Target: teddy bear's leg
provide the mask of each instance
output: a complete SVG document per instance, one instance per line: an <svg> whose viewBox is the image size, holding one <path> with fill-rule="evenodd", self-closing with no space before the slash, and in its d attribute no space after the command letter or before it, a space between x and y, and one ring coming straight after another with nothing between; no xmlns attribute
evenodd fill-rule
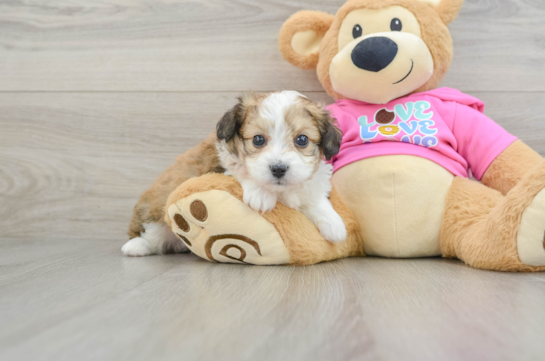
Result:
<svg viewBox="0 0 545 361"><path fill-rule="evenodd" d="M485 269L507 271L541 271L545 269L545 163L543 161L526 175L506 196L477 182L462 178L455 178L447 198L447 204L441 231L441 244L443 257L457 257L473 267Z"/></svg>
<svg viewBox="0 0 545 361"><path fill-rule="evenodd" d="M185 182L170 195L166 205L166 221L173 231L188 247L195 254L209 261L266 265L283 264L306 265L349 256L363 255L356 223L353 219L351 213L342 203L336 193L332 192L331 201L334 207L344 220L349 234L348 240L334 245L323 238L315 225L302 214L279 203L272 211L260 214L242 202L243 191L239 184L234 178L219 174L208 174Z"/></svg>

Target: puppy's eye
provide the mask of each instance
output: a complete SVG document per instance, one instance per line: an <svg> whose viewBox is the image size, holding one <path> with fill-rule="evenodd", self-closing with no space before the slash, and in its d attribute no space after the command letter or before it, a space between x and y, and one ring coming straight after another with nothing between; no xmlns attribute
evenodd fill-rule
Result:
<svg viewBox="0 0 545 361"><path fill-rule="evenodd" d="M356 24L353 28L352 35L353 33L353 38L355 39L361 36L362 36L362 27L358 24Z"/></svg>
<svg viewBox="0 0 545 361"><path fill-rule="evenodd" d="M299 135L296 139L295 144L300 147L305 147L307 146L309 141L307 136L305 135Z"/></svg>
<svg viewBox="0 0 545 361"><path fill-rule="evenodd" d="M266 142L264 137L260 135L257 135L253 137L253 142L254 146L259 147L260 147L264 146Z"/></svg>
<svg viewBox="0 0 545 361"><path fill-rule="evenodd" d="M390 27L392 31L401 31L402 29L402 23L398 18L394 18L391 22L391 23Z"/></svg>

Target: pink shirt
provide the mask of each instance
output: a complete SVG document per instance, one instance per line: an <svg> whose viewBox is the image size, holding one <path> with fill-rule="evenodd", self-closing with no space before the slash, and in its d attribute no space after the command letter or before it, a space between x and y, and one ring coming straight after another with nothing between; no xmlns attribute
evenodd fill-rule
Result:
<svg viewBox="0 0 545 361"><path fill-rule="evenodd" d="M385 105L370 104L353 100L339 100L327 108L338 121L338 125L343 132L343 138L339 154L331 160L335 171L353 162L367 158L386 155L413 155L433 161L457 176L469 177L469 168L476 180L480 180L489 166L501 152L517 139L492 120L483 114L484 102L451 88L441 88L426 92L418 93L394 100Z"/></svg>

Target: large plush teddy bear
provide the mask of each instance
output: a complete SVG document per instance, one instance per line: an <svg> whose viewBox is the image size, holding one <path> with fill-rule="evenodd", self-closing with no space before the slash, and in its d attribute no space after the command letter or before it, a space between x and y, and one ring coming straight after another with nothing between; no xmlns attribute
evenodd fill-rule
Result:
<svg viewBox="0 0 545 361"><path fill-rule="evenodd" d="M279 203L272 212L260 214L242 203L242 188L233 178L218 174L210 174L184 182L168 199L166 221L192 252L209 261L260 264L288 264L305 265L344 257L369 255L400 258L440 256L459 259L476 268L510 271L545 271L545 163L542 157L484 115L482 101L452 89L437 87L450 65L453 51L451 38L447 26L458 14L464 0L348 0L335 15L311 11L302 11L292 16L282 27L279 38L280 49L286 60L303 69L317 69L318 78L327 92L336 102L328 107L344 134L340 152L332 161L335 170L331 202L347 226L348 240L335 245L323 239L314 225L300 213Z"/></svg>

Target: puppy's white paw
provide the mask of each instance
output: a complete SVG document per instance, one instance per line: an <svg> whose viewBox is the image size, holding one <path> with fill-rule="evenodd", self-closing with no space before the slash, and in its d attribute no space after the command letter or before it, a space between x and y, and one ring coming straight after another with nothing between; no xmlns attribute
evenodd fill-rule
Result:
<svg viewBox="0 0 545 361"><path fill-rule="evenodd" d="M275 194L265 191L257 189L253 189L249 190L244 190L243 201L253 209L259 212L267 212L272 210L275 206L277 202L277 197Z"/></svg>
<svg viewBox="0 0 545 361"><path fill-rule="evenodd" d="M345 241L347 237L347 231L343 221L340 216L336 215L338 217L333 217L330 219L318 222L317 225L323 237L327 240L333 243L339 243Z"/></svg>
<svg viewBox="0 0 545 361"><path fill-rule="evenodd" d="M302 202L299 196L296 192L284 192L279 199L281 203L290 208L294 209L298 209L302 206Z"/></svg>
<svg viewBox="0 0 545 361"><path fill-rule="evenodd" d="M154 254L152 250L149 242L143 238L137 237L130 240L122 246L122 251L125 256L146 256Z"/></svg>

